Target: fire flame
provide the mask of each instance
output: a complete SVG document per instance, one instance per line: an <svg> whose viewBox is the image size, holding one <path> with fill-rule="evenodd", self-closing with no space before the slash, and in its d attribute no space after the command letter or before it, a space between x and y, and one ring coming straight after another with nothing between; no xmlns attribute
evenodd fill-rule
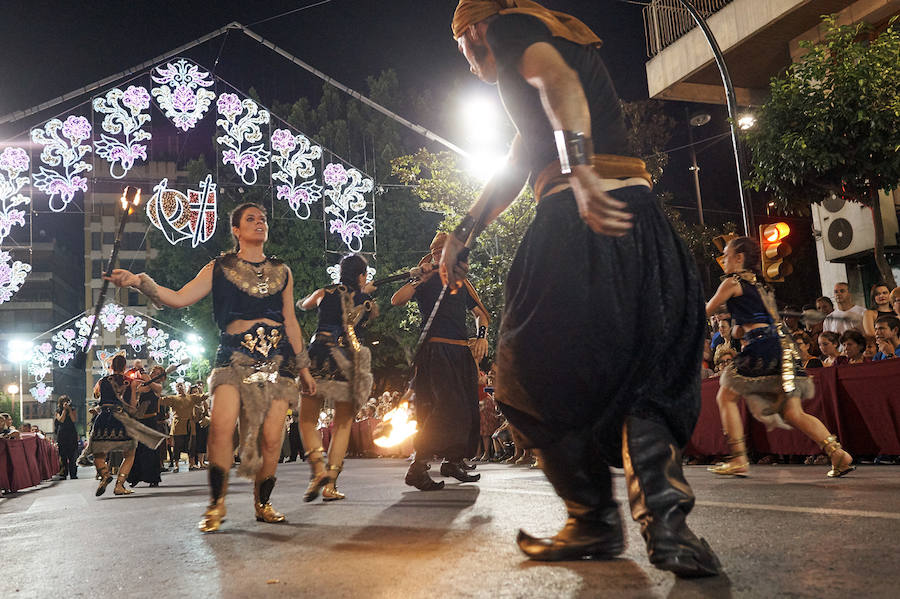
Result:
<svg viewBox="0 0 900 599"><path fill-rule="evenodd" d="M414 420L410 420L410 413L408 401L403 401L394 409L385 414L382 422L375 429L373 436L373 441L375 445L385 448L393 447L398 445L417 432L417 422Z"/></svg>

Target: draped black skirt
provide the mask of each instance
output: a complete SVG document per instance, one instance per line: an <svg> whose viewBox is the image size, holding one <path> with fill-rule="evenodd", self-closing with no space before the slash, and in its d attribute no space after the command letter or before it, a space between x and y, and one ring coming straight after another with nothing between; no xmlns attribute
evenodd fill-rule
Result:
<svg viewBox="0 0 900 599"><path fill-rule="evenodd" d="M580 218L571 190L545 197L538 205L536 215L519 248L508 275L497 362L496 400L512 425L520 432L527 447L548 446L567 434L590 427L598 455L612 465L621 465L621 428L628 414L653 419L667 425L680 445L688 443L700 410L700 370L705 323L703 292L693 257L668 221L651 189L637 186L611 191L634 215L634 228L623 238L594 234Z"/></svg>
<svg viewBox="0 0 900 599"><path fill-rule="evenodd" d="M418 358L414 383L416 419L419 431L416 435L414 445L418 457L428 460L433 455L457 460L475 454L479 440L479 423L477 377L477 368L471 352L467 346L427 342L422 348Z"/></svg>
<svg viewBox="0 0 900 599"><path fill-rule="evenodd" d="M161 483L159 453L157 449L151 448L142 443L138 443L135 452L135 456L132 468L127 479L130 485L135 485L141 482L154 483ZM154 416L139 420L142 425L158 430L155 414Z"/></svg>

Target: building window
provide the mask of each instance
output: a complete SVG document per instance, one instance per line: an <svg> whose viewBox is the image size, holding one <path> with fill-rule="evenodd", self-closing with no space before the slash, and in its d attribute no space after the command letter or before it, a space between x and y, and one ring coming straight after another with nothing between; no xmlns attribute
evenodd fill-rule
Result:
<svg viewBox="0 0 900 599"><path fill-rule="evenodd" d="M101 260L92 260L92 278L97 279L101 277L103 270L103 268Z"/></svg>
<svg viewBox="0 0 900 599"><path fill-rule="evenodd" d="M140 306L140 294L135 291L128 291L128 306Z"/></svg>
<svg viewBox="0 0 900 599"><path fill-rule="evenodd" d="M110 232L105 232L102 234L103 244L106 245L112 245L114 242L115 238L114 233Z"/></svg>
<svg viewBox="0 0 900 599"><path fill-rule="evenodd" d="M101 250L101 234L98 232L92 232L91 235L91 250Z"/></svg>
<svg viewBox="0 0 900 599"><path fill-rule="evenodd" d="M101 214L104 216L115 216L115 202L111 202L109 203L103 203L101 206Z"/></svg>

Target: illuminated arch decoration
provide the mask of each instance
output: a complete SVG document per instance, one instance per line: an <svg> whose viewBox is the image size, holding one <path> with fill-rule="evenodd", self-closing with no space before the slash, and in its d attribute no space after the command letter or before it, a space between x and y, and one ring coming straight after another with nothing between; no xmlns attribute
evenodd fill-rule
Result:
<svg viewBox="0 0 900 599"><path fill-rule="evenodd" d="M17 208L27 205L31 199L20 192L29 183L28 173L30 166L29 154L24 149L16 147L7 147L0 154L0 244L10 233L13 226L25 226L25 211Z"/></svg>
<svg viewBox="0 0 900 599"><path fill-rule="evenodd" d="M76 339L77 335L74 329L68 328L54 334L51 339L53 350L51 356L56 361L60 368L65 367L74 357L76 349Z"/></svg>
<svg viewBox="0 0 900 599"><path fill-rule="evenodd" d="M42 164L38 173L33 174L33 185L48 196L50 209L55 212L60 212L66 209L80 189L83 193L87 191L87 179L79 174L91 170L93 166L82 159L91 150L91 146L81 142L91 139L92 129L90 122L83 116L69 115L64 122L57 119L49 120L43 127L31 130L32 141L44 146L40 156Z"/></svg>
<svg viewBox="0 0 900 599"><path fill-rule="evenodd" d="M44 342L33 349L30 361L28 365L28 372L34 378L36 382L42 382L47 375L52 371L52 344L49 342Z"/></svg>
<svg viewBox="0 0 900 599"><path fill-rule="evenodd" d="M287 129L276 129L271 136L271 147L277 154L272 155L272 163L277 167L272 174L272 180L283 183L276 186L276 198L282 200L286 200L297 217L303 220L310 218L310 205L322 198L322 187L313 178L316 173L313 161L321 158L322 150L320 146L311 144L310 140L302 134L295 135Z"/></svg>
<svg viewBox="0 0 900 599"><path fill-rule="evenodd" d="M168 348L169 335L160 329L152 327L147 330L148 348L148 353L149 357L158 363L163 363L169 355Z"/></svg>
<svg viewBox="0 0 900 599"><path fill-rule="evenodd" d="M29 389L29 393L37 402L42 404L48 401L52 396L53 388L52 386L48 386L43 382L38 382L36 386Z"/></svg>
<svg viewBox="0 0 900 599"><path fill-rule="evenodd" d="M160 109L175 126L185 132L194 127L205 114L216 94L206 88L213 85L208 72L200 70L199 66L183 58L172 63L168 63L163 67L156 67L152 76L153 81L161 85L150 90Z"/></svg>
<svg viewBox="0 0 900 599"><path fill-rule="evenodd" d="M210 239L215 232L217 217L217 202L216 185L208 174L206 179L200 183L200 190L188 190L187 195L176 190L168 189L168 181L165 177L154 189L154 193L148 202L146 210L151 223L162 232L168 242L173 245L189 239L194 248Z"/></svg>
<svg viewBox="0 0 900 599"><path fill-rule="evenodd" d="M329 222L329 232L339 234L343 242L351 252L358 252L362 250L362 238L374 232L374 220L365 209L367 204L363 193L371 192L374 186L372 179L366 178L356 169L345 169L343 165L338 163L329 163L324 170L324 180L329 189L324 192L332 202L323 210L334 217Z"/></svg>
<svg viewBox="0 0 900 599"><path fill-rule="evenodd" d="M107 92L105 96L93 99L93 107L96 112L106 114L102 122L102 129L106 132L123 138L113 137L102 132L100 139L94 142L96 155L108 161L110 174L113 178L122 179L134 165L136 160L147 161L147 145L138 142L150 140L153 135L142 128L151 118L149 113L144 113L150 106L150 93L142 86L129 86L125 91L115 88Z"/></svg>
<svg viewBox="0 0 900 599"><path fill-rule="evenodd" d="M76 321L75 327L78 331L78 337L75 342L76 346L87 351L91 349L96 343L100 330L95 328L93 335L88 343L87 337L90 332L94 319L93 314L89 316L83 316Z"/></svg>
<svg viewBox="0 0 900 599"><path fill-rule="evenodd" d="M116 348L111 351L103 349L97 349L95 354L101 367L100 377L112 374L111 367L111 361L117 354L126 357L125 349Z"/></svg>
<svg viewBox="0 0 900 599"><path fill-rule="evenodd" d="M148 322L143 318L129 314L124 317L126 342L131 346L134 351L139 352L147 341L145 334L145 329Z"/></svg>
<svg viewBox="0 0 900 599"><path fill-rule="evenodd" d="M217 100L217 112L224 117L216 120L217 125L223 129L225 134L216 138L217 143L230 148L222 152L222 160L225 165L231 164L237 174L245 184L252 185L256 183L259 169L269 163L270 153L260 141L264 138L259 125L267 125L270 121L270 113L248 97L241 101L237 95L230 93L222 93ZM245 142L252 145L244 147Z"/></svg>
<svg viewBox="0 0 900 599"><path fill-rule="evenodd" d="M118 329L124 318L124 309L117 304L109 303L102 308L100 314L100 322L106 330L112 332Z"/></svg>
<svg viewBox="0 0 900 599"><path fill-rule="evenodd" d="M340 281L340 263L327 267L326 271L330 278L333 284L338 284ZM367 267L367 282L371 282L373 280L376 273L376 269L371 267Z"/></svg>
<svg viewBox="0 0 900 599"><path fill-rule="evenodd" d="M190 355L188 349L188 345L180 340L174 339L169 341L168 345L169 353L169 358L171 362L178 362L179 365L176 371L180 376L184 376L190 364L181 364L181 361L185 359L190 359Z"/></svg>
<svg viewBox="0 0 900 599"><path fill-rule="evenodd" d="M14 294L21 288L25 281L27 275L31 270L31 265L17 260L13 260L9 252L0 250L0 304L9 301Z"/></svg>

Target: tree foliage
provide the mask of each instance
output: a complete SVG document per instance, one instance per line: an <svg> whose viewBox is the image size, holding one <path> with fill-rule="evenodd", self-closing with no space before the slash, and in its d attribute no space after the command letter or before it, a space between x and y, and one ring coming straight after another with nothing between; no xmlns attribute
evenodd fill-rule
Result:
<svg viewBox="0 0 900 599"><path fill-rule="evenodd" d="M825 35L821 43L800 43L808 52L802 59L791 65L783 76L773 78L770 85L771 97L761 109L756 127L745 135L753 156L752 186L772 192L778 207L786 212L808 214L810 205L835 196L871 207L877 204L877 190L889 191L900 184L900 34L893 20L881 35L874 36L869 25L862 23L850 26L838 26L836 16L824 17ZM882 252L876 247L876 260L885 280L894 281ZM883 235L876 209L876 238Z"/></svg>

